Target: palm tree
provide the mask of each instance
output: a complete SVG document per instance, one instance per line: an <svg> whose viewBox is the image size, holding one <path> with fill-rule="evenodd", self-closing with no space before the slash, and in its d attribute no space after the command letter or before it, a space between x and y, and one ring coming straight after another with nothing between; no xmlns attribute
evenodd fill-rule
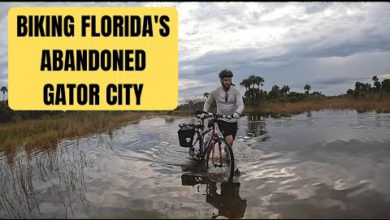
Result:
<svg viewBox="0 0 390 220"><path fill-rule="evenodd" d="M272 95L276 97L279 96L279 95L281 92L280 88L278 87L280 86L274 85L271 89L270 93L272 93Z"/></svg>
<svg viewBox="0 0 390 220"><path fill-rule="evenodd" d="M356 81L355 86L355 92L357 93L361 91L363 86L362 85L364 84L358 81Z"/></svg>
<svg viewBox="0 0 390 220"><path fill-rule="evenodd" d="M8 91L7 87L3 86L3 88L2 86L0 90L3 94L3 101L6 99L4 97L6 92L8 92Z"/></svg>
<svg viewBox="0 0 390 220"><path fill-rule="evenodd" d="M208 92L204 92L206 93L203 93L203 97L205 97L207 99L208 98L210 94Z"/></svg>
<svg viewBox="0 0 390 220"><path fill-rule="evenodd" d="M247 100L247 101L252 100L252 96L253 96L251 89L250 90L251 83L249 79L249 78L245 79L239 84L244 87L245 87L245 90L244 101Z"/></svg>
<svg viewBox="0 0 390 220"><path fill-rule="evenodd" d="M250 75L248 79L250 83L251 86L252 84L254 89L254 85L256 84L256 76L254 75Z"/></svg>
<svg viewBox="0 0 390 220"><path fill-rule="evenodd" d="M254 105L256 99L260 98L262 93L261 89L260 91L260 86L263 86L264 80L262 77L253 75L250 75L248 78L243 80L239 85L245 87L246 91L244 96L247 101L252 101L250 102ZM254 86L257 85L257 88Z"/></svg>
<svg viewBox="0 0 390 220"><path fill-rule="evenodd" d="M289 86L287 85L283 86L280 90L281 94L287 94L290 90Z"/></svg>
<svg viewBox="0 0 390 220"><path fill-rule="evenodd" d="M245 79L239 84L244 87L245 87L246 91L250 88L251 83L250 83L249 79Z"/></svg>
<svg viewBox="0 0 390 220"><path fill-rule="evenodd" d="M304 87L304 91L305 90L307 91L304 93L308 95L310 90L311 90L311 86L308 84L307 83Z"/></svg>
<svg viewBox="0 0 390 220"><path fill-rule="evenodd" d="M380 91L381 87L381 82L380 84L379 80L377 76L373 76L372 80L374 81L375 91Z"/></svg>
<svg viewBox="0 0 390 220"><path fill-rule="evenodd" d="M253 80L254 80L254 85L255 83L258 87L259 90L260 85L263 86L264 79L263 78L259 76L255 76Z"/></svg>

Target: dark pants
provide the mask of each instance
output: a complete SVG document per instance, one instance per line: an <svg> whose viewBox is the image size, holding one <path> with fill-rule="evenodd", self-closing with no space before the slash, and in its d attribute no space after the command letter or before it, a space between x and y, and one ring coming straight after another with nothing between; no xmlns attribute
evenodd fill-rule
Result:
<svg viewBox="0 0 390 220"><path fill-rule="evenodd" d="M233 140L234 140L237 132L237 122L231 123L219 120L218 122L218 126L222 133L224 137L231 135L233 136Z"/></svg>

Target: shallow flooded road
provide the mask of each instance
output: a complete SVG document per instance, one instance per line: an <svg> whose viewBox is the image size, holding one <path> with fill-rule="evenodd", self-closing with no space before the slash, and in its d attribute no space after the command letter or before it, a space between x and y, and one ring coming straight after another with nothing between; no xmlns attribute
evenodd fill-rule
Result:
<svg viewBox="0 0 390 220"><path fill-rule="evenodd" d="M0 218L7 218L219 218L390 218L390 204L390 114L360 113L353 111L321 111L280 118L250 116L240 119L238 134L233 149L241 174L233 184L223 184L210 181L198 174L185 149L179 146L177 132L179 123L190 122L193 118L171 120L158 118L141 121L110 132L76 140L63 141L56 147L48 149L28 149L13 153L5 151L0 153Z"/></svg>

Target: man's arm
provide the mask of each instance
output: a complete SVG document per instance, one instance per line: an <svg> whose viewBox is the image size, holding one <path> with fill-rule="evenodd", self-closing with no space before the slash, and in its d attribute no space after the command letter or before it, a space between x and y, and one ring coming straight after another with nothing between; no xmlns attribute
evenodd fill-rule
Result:
<svg viewBox="0 0 390 220"><path fill-rule="evenodd" d="M208 112L208 111L210 107L213 103L214 101L215 103L214 91L212 91L209 96L209 97L204 104L203 110L204 112Z"/></svg>
<svg viewBox="0 0 390 220"><path fill-rule="evenodd" d="M244 109L244 106L243 99L239 90L237 90L236 97L236 103L237 107L235 112L239 114L241 116L242 113Z"/></svg>

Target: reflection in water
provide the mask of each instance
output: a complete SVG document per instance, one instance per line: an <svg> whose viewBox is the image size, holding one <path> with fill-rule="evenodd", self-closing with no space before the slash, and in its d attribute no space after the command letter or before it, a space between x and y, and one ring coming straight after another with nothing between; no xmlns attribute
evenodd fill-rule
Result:
<svg viewBox="0 0 390 220"><path fill-rule="evenodd" d="M376 219L390 216L390 210L387 208L390 207L390 203L384 195L369 186L370 183L362 182L352 187L344 189L335 189L327 184L321 183L311 185L313 196L309 196L304 198L300 198L296 195L289 193L282 192L280 193L273 193L267 198L269 203L272 204L272 210L276 213L279 218L286 218L299 219L303 214L312 218L323 218L323 216L332 216L332 218L353 218L368 219L372 218Z"/></svg>
<svg viewBox="0 0 390 220"><path fill-rule="evenodd" d="M250 115L248 116L247 117L247 128L245 128L245 135L244 140L252 139L252 138L256 137L256 141L260 142L264 142L268 140L271 137L267 134L265 118L263 115Z"/></svg>
<svg viewBox="0 0 390 220"><path fill-rule="evenodd" d="M193 169L189 169L188 166L182 169L187 171L190 170L195 171L195 172L185 173L181 174L181 181L183 186L194 186L198 185L197 190L199 193L200 185L206 185L206 202L218 209L218 213L212 213L212 218L216 218L219 216L223 216L229 218L241 218L244 216L247 205L247 200L241 198L239 193L241 184L238 182L230 182L218 183L212 180L205 175L196 172L200 171L203 171L203 166L196 164L195 163Z"/></svg>
<svg viewBox="0 0 390 220"><path fill-rule="evenodd" d="M265 128L265 122L263 116L261 116L251 115L247 117L248 119L248 126L247 135L252 135L255 137L267 134L267 132Z"/></svg>
<svg viewBox="0 0 390 220"><path fill-rule="evenodd" d="M212 217L224 216L228 218L241 218L244 216L247 205L247 200L242 200L239 194L240 186L240 182L230 183L221 183L220 195L217 192L217 186L215 182L211 182L207 184L208 188L206 198L206 202L211 204L218 209L218 214Z"/></svg>
<svg viewBox="0 0 390 220"><path fill-rule="evenodd" d="M41 215L47 208L52 209L54 204L60 204L56 207L61 207L61 210L55 210L63 214L64 218L74 217L73 206L77 203L84 205L86 188L84 178L84 168L89 165L86 160L84 152L80 151L70 150L65 145L55 150L35 152L34 155L28 154L20 154L14 157L11 163L7 163L3 160L0 160L0 181L1 185L0 192L0 218L29 218ZM25 152L32 153L30 151Z"/></svg>

